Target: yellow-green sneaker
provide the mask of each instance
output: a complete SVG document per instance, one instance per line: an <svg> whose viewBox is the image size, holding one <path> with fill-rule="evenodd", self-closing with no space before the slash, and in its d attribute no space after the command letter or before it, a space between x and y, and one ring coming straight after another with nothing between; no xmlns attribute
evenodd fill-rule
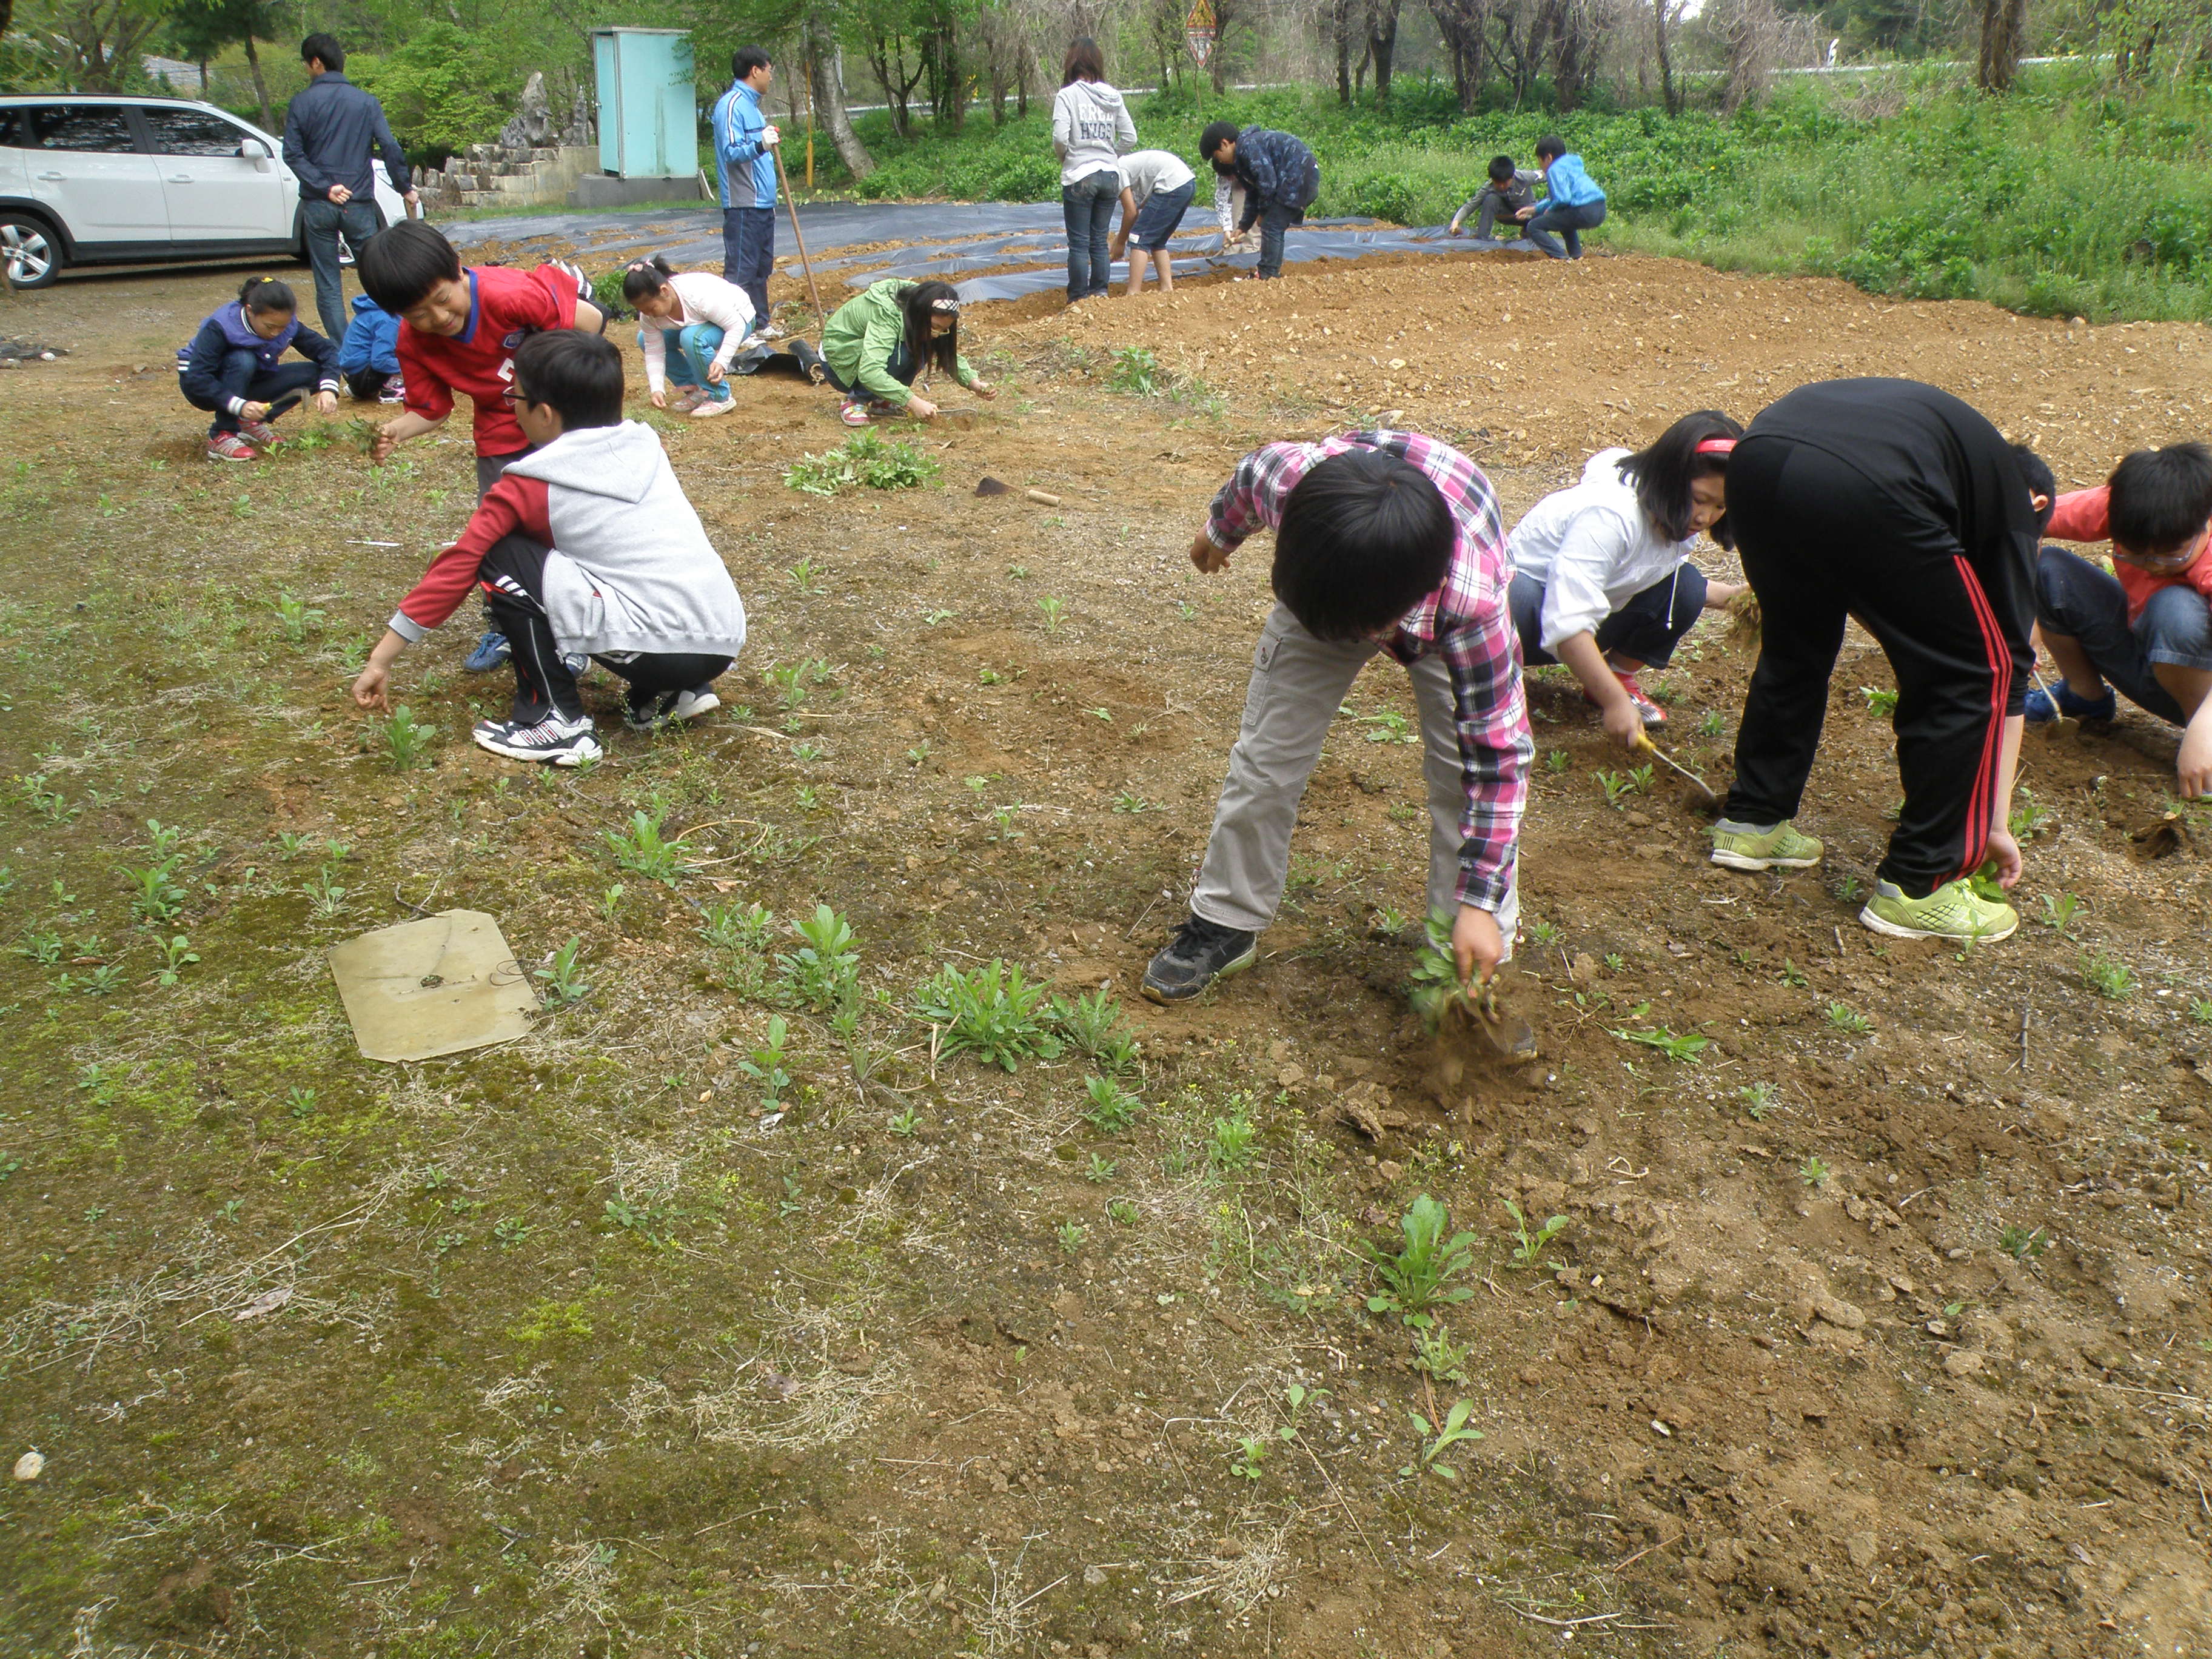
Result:
<svg viewBox="0 0 2212 1659"><path fill-rule="evenodd" d="M1805 869L1820 864L1825 849L1818 839L1801 834L1789 821L1765 828L1722 818L1710 830L1714 844L1711 856L1712 863L1733 869L1756 872L1775 869Z"/></svg>
<svg viewBox="0 0 2212 1659"><path fill-rule="evenodd" d="M1910 898L1888 880L1877 881L1875 892L1861 912L1860 920L1868 928L1889 936L1909 939L1940 939L1961 942L1992 942L2008 938L2019 927L2018 915L2008 904L1980 897L1973 892L1968 881L1962 878L1942 884L1921 899Z"/></svg>

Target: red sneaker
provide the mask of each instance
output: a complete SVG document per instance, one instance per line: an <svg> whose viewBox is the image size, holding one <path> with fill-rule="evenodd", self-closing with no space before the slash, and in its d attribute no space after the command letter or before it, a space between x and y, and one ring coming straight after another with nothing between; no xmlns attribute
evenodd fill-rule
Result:
<svg viewBox="0 0 2212 1659"><path fill-rule="evenodd" d="M264 450L275 447L284 441L270 422L241 422L240 434L251 443Z"/></svg>
<svg viewBox="0 0 2212 1659"><path fill-rule="evenodd" d="M1648 729L1665 725L1668 719L1667 712L1644 691L1633 673L1613 670L1613 673L1636 708L1643 725ZM1584 701L1595 705L1595 700L1584 691Z"/></svg>
<svg viewBox="0 0 2212 1659"><path fill-rule="evenodd" d="M251 462L257 459L256 451L237 434L223 434L209 439L206 447L207 459L218 462Z"/></svg>

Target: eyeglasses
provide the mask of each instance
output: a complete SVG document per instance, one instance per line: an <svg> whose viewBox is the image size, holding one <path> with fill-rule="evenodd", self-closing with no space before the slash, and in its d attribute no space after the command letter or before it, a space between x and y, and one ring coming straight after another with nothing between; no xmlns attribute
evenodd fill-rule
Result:
<svg viewBox="0 0 2212 1659"><path fill-rule="evenodd" d="M2212 544L2212 529L2206 533L2170 553L2155 553L2131 550L2123 553L2115 549L2120 556L2140 568L2156 573L2173 574L2189 568Z"/></svg>
<svg viewBox="0 0 2212 1659"><path fill-rule="evenodd" d="M500 394L501 401L510 409L516 408L521 402L532 401L518 385L511 385L503 388Z"/></svg>

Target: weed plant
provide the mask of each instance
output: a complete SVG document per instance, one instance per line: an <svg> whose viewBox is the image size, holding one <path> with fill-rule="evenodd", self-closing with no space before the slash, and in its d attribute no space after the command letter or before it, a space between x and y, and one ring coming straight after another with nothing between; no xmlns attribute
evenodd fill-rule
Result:
<svg viewBox="0 0 2212 1659"><path fill-rule="evenodd" d="M1014 1072L1024 1060L1057 1058L1065 1047L1049 1026L1049 990L1045 985L1030 983L1019 965L996 959L968 972L948 965L916 989L914 1007L918 1018L938 1030L939 1053L947 1055L970 1051L983 1063Z"/></svg>
<svg viewBox="0 0 2212 1659"><path fill-rule="evenodd" d="M673 887L688 869L678 842L665 838L662 832L667 809L659 806L651 813L635 809L626 829L602 832L602 838L613 854L618 867Z"/></svg>
<svg viewBox="0 0 2212 1659"><path fill-rule="evenodd" d="M904 441L888 441L872 431L856 433L841 447L817 455L805 455L785 469L784 482L793 489L823 497L833 496L846 489L861 487L881 490L913 489L935 483L942 474L939 463Z"/></svg>
<svg viewBox="0 0 2212 1659"><path fill-rule="evenodd" d="M1086 1103L1082 1115L1100 1133L1118 1134L1128 1129L1143 1109L1141 1099L1124 1089L1118 1081L1109 1077L1094 1075L1085 1078Z"/></svg>
<svg viewBox="0 0 2212 1659"><path fill-rule="evenodd" d="M1471 1270L1475 1235L1466 1231L1452 1232L1448 1208L1425 1193L1416 1197L1400 1221L1403 1243L1395 1253L1368 1243L1364 1248L1383 1287L1367 1299L1370 1312L1396 1314L1408 1327L1425 1331L1435 1323L1434 1308L1465 1302L1474 1294L1470 1287L1454 1285L1449 1282Z"/></svg>
<svg viewBox="0 0 2212 1659"><path fill-rule="evenodd" d="M2137 975L2123 963L2104 952L2085 952L2080 957L2080 969L2084 983L2100 996L2114 1000L2124 1000L2133 994L2139 984Z"/></svg>
<svg viewBox="0 0 2212 1659"><path fill-rule="evenodd" d="M1527 1218L1514 1201L1505 1200L1504 1206L1514 1223L1514 1243L1510 1255L1511 1266L1521 1270L1530 1270L1540 1265L1545 1249L1569 1224L1565 1215L1553 1215L1532 1231Z"/></svg>
<svg viewBox="0 0 2212 1659"><path fill-rule="evenodd" d="M859 956L853 931L845 918L826 903L818 903L811 916L790 924L801 943L797 950L774 958L782 995L793 1005L817 1013L830 1013L849 1005L858 994Z"/></svg>

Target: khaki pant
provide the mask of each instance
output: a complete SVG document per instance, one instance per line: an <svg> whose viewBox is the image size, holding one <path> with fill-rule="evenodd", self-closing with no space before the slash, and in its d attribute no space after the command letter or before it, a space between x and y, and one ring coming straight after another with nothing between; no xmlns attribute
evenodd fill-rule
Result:
<svg viewBox="0 0 2212 1659"><path fill-rule="evenodd" d="M1199 917L1220 926L1251 932L1263 931L1275 917L1287 877L1291 840L1299 804L1329 729L1354 678L1381 647L1371 641L1335 642L1319 640L1278 603L1258 641L1243 714L1191 908ZM1456 917L1465 790L1449 677L1441 659L1428 655L1409 666L1420 720L1431 824L1431 858L1427 899L1430 914ZM1517 879L1497 915L1509 957L1518 918Z"/></svg>

